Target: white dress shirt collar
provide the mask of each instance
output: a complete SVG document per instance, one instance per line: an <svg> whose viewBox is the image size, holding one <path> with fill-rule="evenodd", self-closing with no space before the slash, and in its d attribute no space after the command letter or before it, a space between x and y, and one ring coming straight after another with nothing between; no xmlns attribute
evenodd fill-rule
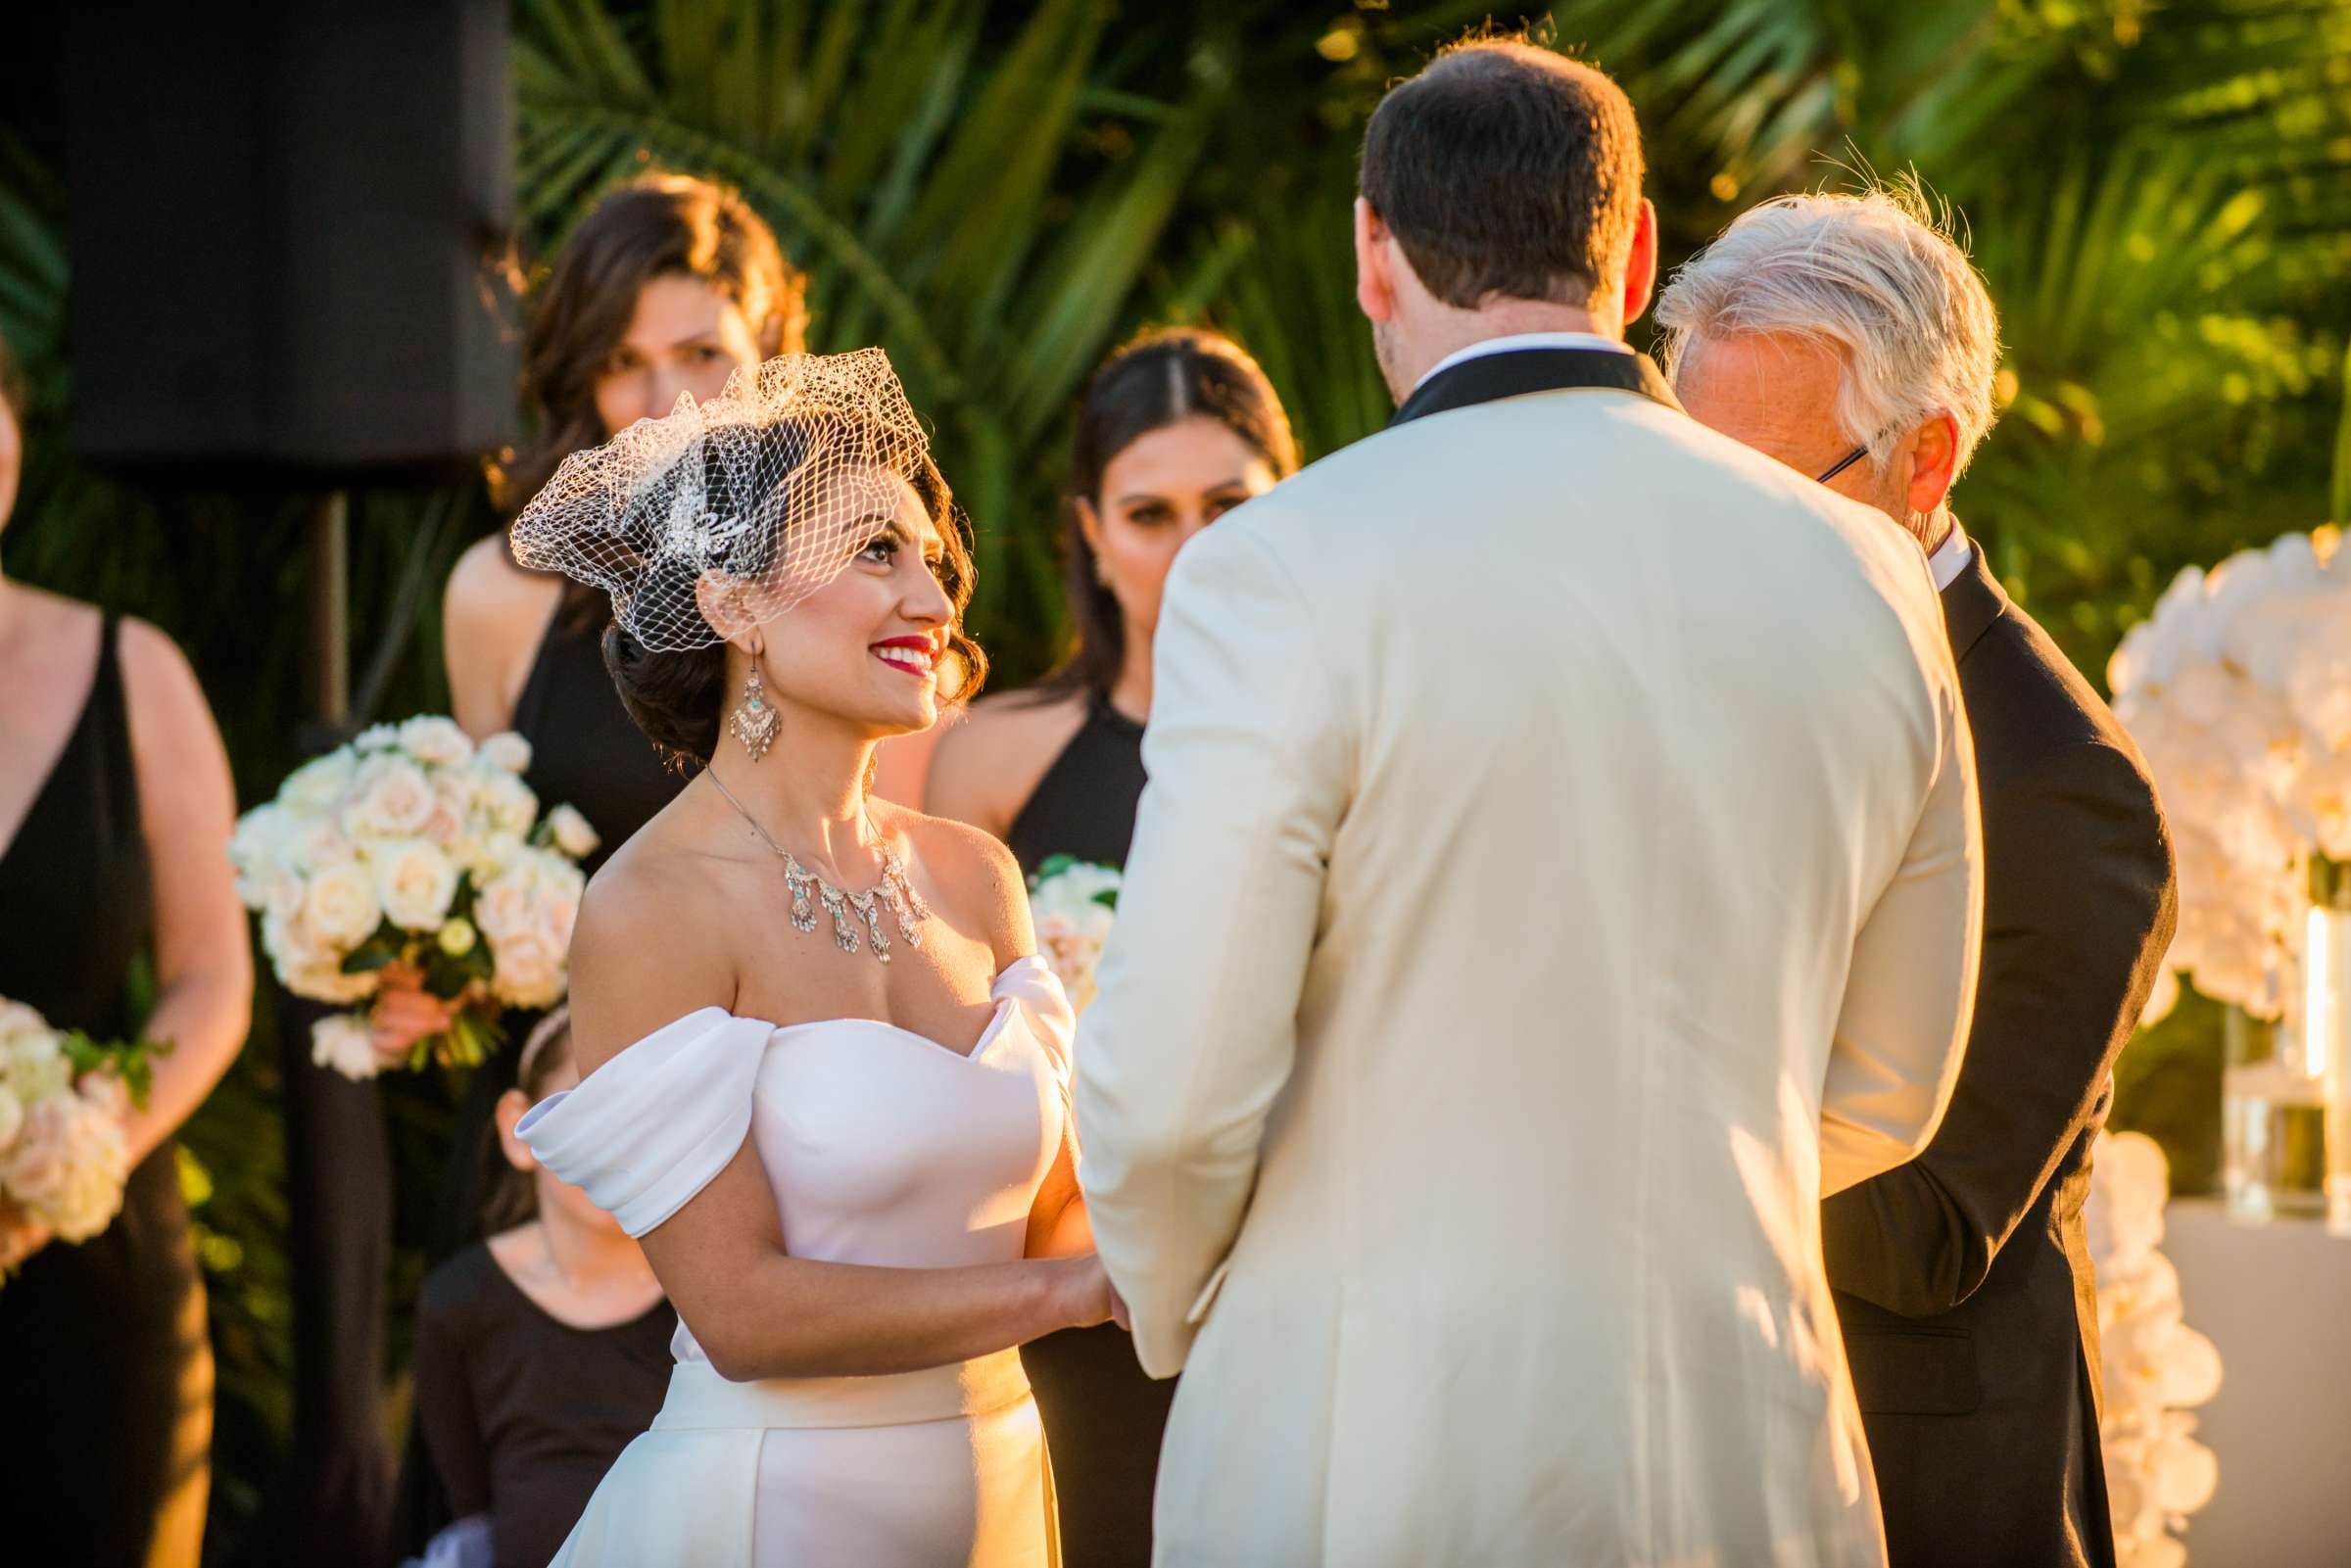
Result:
<svg viewBox="0 0 2351 1568"><path fill-rule="evenodd" d="M1631 348L1621 341L1587 332L1556 331L1506 335L1475 342L1453 352L1438 361L1415 384L1415 390L1439 373L1466 360L1486 355L1523 350L1580 350L1631 354Z"/></svg>
<svg viewBox="0 0 2351 1568"><path fill-rule="evenodd" d="M1954 521L1944 540L1930 556L1929 564L1939 593L1947 590L1963 572L1972 557L1972 546L1962 528Z"/></svg>

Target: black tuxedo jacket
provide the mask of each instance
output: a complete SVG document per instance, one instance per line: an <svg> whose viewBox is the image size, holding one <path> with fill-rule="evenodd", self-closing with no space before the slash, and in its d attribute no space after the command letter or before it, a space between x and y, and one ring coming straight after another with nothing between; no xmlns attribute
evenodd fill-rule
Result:
<svg viewBox="0 0 2351 1568"><path fill-rule="evenodd" d="M1877 1476L1893 1568L2019 1568L2114 1562L2098 1438L2095 1290L2083 1222L2092 1142L2107 1113L2112 1065L2134 1029L2177 922L2176 885L2168 836L2144 764L2111 713L2044 633L2005 595L1979 549L1942 597L1977 762L1986 863L1982 969L1969 1041L1949 1111L1918 1160L1832 1197L1823 1205L1824 1250Z"/></svg>

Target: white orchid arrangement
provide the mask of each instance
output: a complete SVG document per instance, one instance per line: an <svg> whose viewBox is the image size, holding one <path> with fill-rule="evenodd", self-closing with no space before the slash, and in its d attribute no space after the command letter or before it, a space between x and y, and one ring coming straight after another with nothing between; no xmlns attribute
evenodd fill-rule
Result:
<svg viewBox="0 0 2351 1568"><path fill-rule="evenodd" d="M124 1116L131 1105L144 1106L151 1077L150 1058L169 1048L151 1044L101 1044L80 1033L57 1030L30 1006L0 997L0 1274L22 1261L43 1230L68 1243L80 1243L103 1232L119 1212L130 1164Z"/></svg>
<svg viewBox="0 0 2351 1568"><path fill-rule="evenodd" d="M1096 971L1115 919L1122 879L1118 869L1061 854L1045 860L1031 880L1031 903L1040 955L1060 981L1075 1011L1082 1012L1096 994Z"/></svg>
<svg viewBox="0 0 2351 1568"><path fill-rule="evenodd" d="M576 862L596 849L599 836L575 809L561 804L541 818L538 799L522 778L532 757L528 741L506 733L475 745L451 719L423 716L367 730L350 743L301 766L283 783L274 800L242 817L229 849L242 900L260 914L263 944L281 982L298 995L341 1005L371 1001L397 974L452 1007L450 1026L383 1057L368 1018L349 1012L313 1025L312 1060L357 1080L391 1066L475 1066L498 1046L504 1007L549 1007L566 992L566 957L585 879Z"/></svg>
<svg viewBox="0 0 2351 1568"><path fill-rule="evenodd" d="M2179 930L2146 1014L2150 1022L2168 1012L2179 995L2179 971L2206 995L2265 1020L2279 1019L2296 982L2296 942L2315 888L2331 901L2341 863L2351 861L2351 563L2334 529L2282 536L2265 549L2239 551L2208 572L2190 566L2173 582L2148 620L2131 629L2108 667L2115 711L2148 761L2174 836L2180 886Z"/></svg>
<svg viewBox="0 0 2351 1568"><path fill-rule="evenodd" d="M2209 1401L2220 1389L2223 1364L2209 1338L2184 1324L2178 1270L2160 1252L2169 1188L2168 1163L2155 1141L2139 1133L2100 1134L2093 1153L2091 1189L2085 1213L2096 1278L2104 1408L2099 1430L2120 1568L2180 1568L2187 1554L2175 1534L2211 1499L2218 1483L2218 1462L2212 1450L2194 1439L2196 1419L2188 1410Z"/></svg>

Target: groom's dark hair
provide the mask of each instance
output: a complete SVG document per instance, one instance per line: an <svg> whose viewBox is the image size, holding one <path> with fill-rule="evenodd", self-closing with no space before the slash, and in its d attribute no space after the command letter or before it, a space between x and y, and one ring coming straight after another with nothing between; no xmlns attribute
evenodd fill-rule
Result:
<svg viewBox="0 0 2351 1568"><path fill-rule="evenodd" d="M1620 276L1629 257L1644 170L1637 123L1628 98L1605 72L1517 38L1477 37L1450 47L1418 74L1391 89L1370 118L1362 158L1360 192L1398 241L1419 281L1438 299L1458 309L1477 309L1492 296L1580 305Z"/></svg>

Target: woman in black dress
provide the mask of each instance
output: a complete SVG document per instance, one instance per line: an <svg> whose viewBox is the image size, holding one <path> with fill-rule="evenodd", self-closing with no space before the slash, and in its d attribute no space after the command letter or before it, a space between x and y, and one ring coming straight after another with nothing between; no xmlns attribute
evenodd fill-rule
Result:
<svg viewBox="0 0 2351 1568"><path fill-rule="evenodd" d="M803 279L786 261L769 226L733 192L690 176L656 175L635 183L601 201L572 233L536 300L525 354L525 382L535 434L497 475L498 504L509 516L520 510L570 453L599 445L638 418L666 415L684 392L706 401L739 369L804 347ZM569 801L584 813L603 840L590 871L671 799L682 783L625 713L602 660L599 641L609 612L600 593L515 565L503 531L471 546L454 570L445 598L445 654L456 721L477 738L511 729L532 741L535 755L527 780L545 802Z"/></svg>
<svg viewBox="0 0 2351 1568"><path fill-rule="evenodd" d="M984 700L937 740L922 809L981 826L1005 840L1030 874L1057 854L1119 867L1126 860L1144 781L1141 742L1152 694L1151 642L1167 574L1179 548L1201 529L1295 470L1298 456L1285 412L1262 369L1232 341L1212 332L1184 328L1146 335L1113 356L1090 381L1079 412L1067 492L1067 590L1078 641L1060 668L1037 688ZM1047 1433L1061 1511L1067 1568L1141 1567L1150 1561L1150 1510L1160 1441L1176 1385L1146 1378L1124 1330L1111 1326L1060 1332L1023 1350Z"/></svg>
<svg viewBox="0 0 2351 1568"><path fill-rule="evenodd" d="M509 1168L492 1219L498 1233L457 1253L426 1278L420 1307L415 1372L417 1417L455 1534L488 1531L490 1568L539 1568L555 1554L610 1465L659 1411L674 1362L670 1342L677 1321L638 1245L581 1192L545 1172L513 1130L532 1104L578 1083L565 1010L560 1007L535 1030L518 1058L518 1084L499 1100L495 1132Z"/></svg>
<svg viewBox="0 0 2351 1568"><path fill-rule="evenodd" d="M227 760L203 693L179 650L157 629L0 578L0 995L39 1010L53 1026L101 1038L168 1041L146 1109L127 1114L132 1167L120 1212L103 1233L76 1246L54 1240L14 1213L0 1216L8 1258L23 1267L0 1288L0 1556L45 1567L196 1564L209 1488L212 1378L205 1310L170 1137L232 1063L250 1017L252 970L245 921L225 856L235 806ZM22 388L0 345L0 527L14 505L22 449ZM156 1003L144 1019L133 1012L127 981L139 956L151 958Z"/></svg>

